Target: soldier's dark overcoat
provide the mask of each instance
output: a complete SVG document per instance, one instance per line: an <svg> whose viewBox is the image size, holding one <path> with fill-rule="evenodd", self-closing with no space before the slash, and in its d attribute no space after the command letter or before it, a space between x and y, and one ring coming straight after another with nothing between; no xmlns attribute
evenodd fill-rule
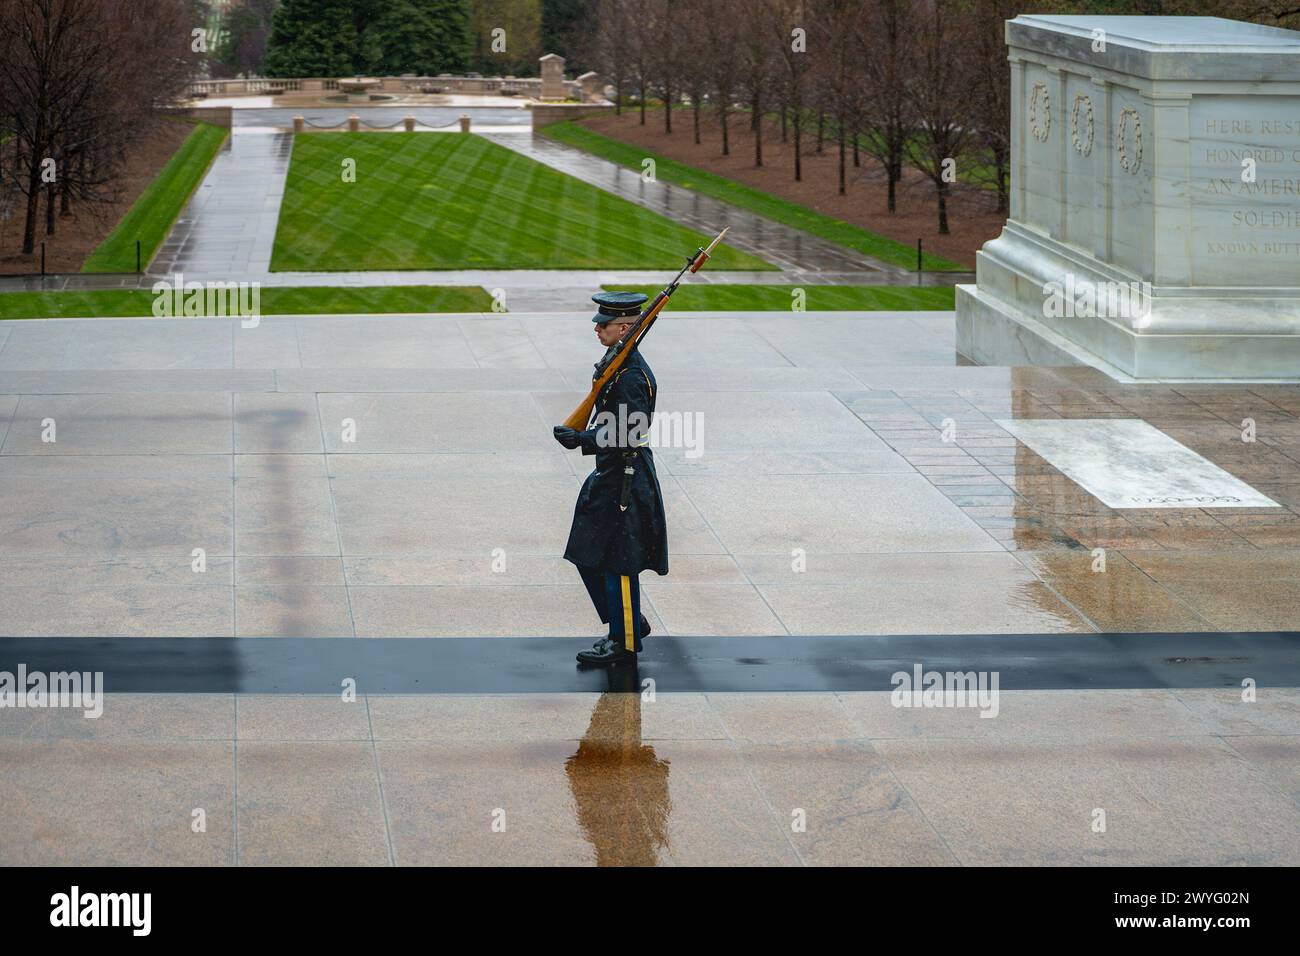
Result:
<svg viewBox="0 0 1300 956"><path fill-rule="evenodd" d="M564 557L577 565L591 567L606 573L633 575L647 569L662 575L668 574L668 548L663 501L651 451L644 436L622 434L619 428L606 429L603 436L616 444L601 446L601 429L592 426L580 433L582 454L595 456L595 470L587 477L577 499L572 526ZM656 385L654 375L635 346L624 364L598 395L594 411L597 416L607 411L617 418L622 405L624 420L636 422L631 413L641 412L649 423L655 408ZM633 454L626 462L634 469L626 511L620 511L626 451Z"/></svg>

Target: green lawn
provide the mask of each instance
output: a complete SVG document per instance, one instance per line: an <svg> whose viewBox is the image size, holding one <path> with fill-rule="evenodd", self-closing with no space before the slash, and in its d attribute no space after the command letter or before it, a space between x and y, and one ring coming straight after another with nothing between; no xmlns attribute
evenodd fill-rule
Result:
<svg viewBox="0 0 1300 956"><path fill-rule="evenodd" d="M317 271L505 268L518 269L577 269L606 268L674 270L707 238L636 205L472 134L360 133L299 134L296 138L271 262L272 271ZM768 270L776 267L734 249L723 248L710 260L710 269ZM344 159L355 160L355 182L343 182Z"/></svg>
<svg viewBox="0 0 1300 956"><path fill-rule="evenodd" d="M656 179L702 193L894 265L914 268L916 263L916 247L898 242L734 181L646 151L640 147L609 138L571 122L563 122L544 127L537 133L640 172L644 158L655 159ZM966 270L958 263L925 253L922 264L927 271Z"/></svg>
<svg viewBox="0 0 1300 956"><path fill-rule="evenodd" d="M201 181L229 133L225 128L199 122L151 184L140 196L115 229L98 247L82 267L82 273L136 272L136 241L141 240L141 267L146 267L170 230L175 220Z"/></svg>
<svg viewBox="0 0 1300 956"><path fill-rule="evenodd" d="M491 310L491 295L477 287L419 286L349 288L321 287L261 288L260 293L260 313L264 315L287 314L390 313L401 312L485 312ZM0 319L151 316L155 295L149 290L110 290L83 292L20 292L0 294Z"/></svg>
<svg viewBox="0 0 1300 956"><path fill-rule="evenodd" d="M954 310L954 289L950 286L931 286L761 285L692 285L682 284L670 299L665 310L700 311L790 311L793 303L793 289L802 288L806 293L804 311L881 311ZM630 289L653 296L662 290L658 287L644 286ZM605 290L619 290L629 288L625 286L605 285Z"/></svg>

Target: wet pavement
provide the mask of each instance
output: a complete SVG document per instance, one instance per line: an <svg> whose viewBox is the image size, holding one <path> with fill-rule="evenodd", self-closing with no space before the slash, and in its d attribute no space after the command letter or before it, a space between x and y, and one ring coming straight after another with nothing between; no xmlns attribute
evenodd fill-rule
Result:
<svg viewBox="0 0 1300 956"><path fill-rule="evenodd" d="M1250 672L1269 688L1300 687L1300 632L1200 632L1194 639L1196 655L1189 658L1187 633L1107 633L1064 645L1056 635L880 635L868 641L860 635L820 636L676 637L657 633L634 665L617 671L626 691L639 691L646 683L675 693L850 692L891 687L891 678L904 662L923 660L929 670L998 673L1002 691L1105 689L1207 689L1233 686L1239 673ZM0 638L0 670L15 674L18 665L45 673L78 670L112 674L115 693L331 694L341 673L349 675L370 694L562 694L606 691L609 674L598 668L575 668L570 657L555 654L555 638L475 637L350 639L322 637L188 638L179 646L174 638Z"/></svg>
<svg viewBox="0 0 1300 956"><path fill-rule="evenodd" d="M411 270L334 273L282 272L254 274L251 278L263 287L363 287L426 285L479 287L490 291L502 289L504 306L511 312L567 312L589 300L592 293L603 285L656 286L672 278L661 271L613 270ZM149 289L162 277L173 276L173 263L179 261L185 282L231 281L231 272L201 272L203 253L192 254L193 247L180 230L192 228L182 223L173 235L180 252L140 276L92 274L39 277L0 276L0 291L76 291L118 289ZM690 278L691 284L716 285L723 284L812 286L819 285L861 285L862 273L754 272L731 271L710 273L702 272ZM925 273L906 284L930 286L950 286L973 279L966 273ZM241 226L246 219L237 218L218 227L200 230L206 235L228 234ZM258 249L259 259L267 254L264 249Z"/></svg>
<svg viewBox="0 0 1300 956"><path fill-rule="evenodd" d="M523 136L512 134L488 134L484 137L523 155L706 234L716 234L724 225L732 228L728 243L779 267L783 271L843 273L858 273L860 284L896 284L908 280L915 281L915 274L696 192L645 178L642 174L568 146L534 135Z"/></svg>
<svg viewBox="0 0 1300 956"><path fill-rule="evenodd" d="M222 281L250 281L268 272L292 149L293 134L282 132L248 132L235 129L150 265L141 287L151 286L156 277L191 272L225 277Z"/></svg>
<svg viewBox="0 0 1300 956"><path fill-rule="evenodd" d="M665 313L643 348L659 382L659 416L698 427L655 449L668 520L671 574L643 576L643 605L654 630L637 670L579 672L571 656L600 630L575 570L559 557L587 461L561 451L549 433L585 393L596 351L587 312L573 312L601 282L656 282L661 274L462 272L461 283L511 289L512 315L264 317L254 329L220 319L0 322L0 670L102 670L108 695L94 720L73 709L0 707L0 862L7 864L1192 865L1300 863L1300 590L1300 385L1120 383L1091 368L976 368L957 360L952 313ZM247 277L266 267L288 150L285 134L238 129L158 261L193 278ZM891 281L860 263L832 262L772 231L763 238L790 269L732 281ZM998 677L994 697L939 705L890 692L913 669ZM457 279L356 273L257 276L266 283L359 285ZM622 187L688 221L709 211L629 174Z"/></svg>
<svg viewBox="0 0 1300 956"><path fill-rule="evenodd" d="M144 275L64 275L45 277L0 277L0 291L59 291L150 288L159 278L183 274L188 281L255 281L266 287L351 287L405 285L468 285L503 291L508 310L534 312L567 311L586 301L593 290L605 284L655 284L667 278L662 272L625 270L407 270L309 273L268 271L292 148L292 116L300 114L316 126L329 127L346 121L348 110L236 109L231 136ZM434 127L467 111L482 130L493 124L486 138L707 234L713 234L725 224L733 227L731 238L737 247L779 267L777 271L701 273L690 281L708 284L857 285L952 285L973 280L971 273L915 273L892 266L691 191L644 179L635 172L532 134L526 109L437 107L371 107L364 113L371 128L397 122L412 109L421 122Z"/></svg>
<svg viewBox="0 0 1300 956"><path fill-rule="evenodd" d="M586 314L264 318L255 329L222 320L53 320L0 326L0 615L10 636L580 637L590 632L584 589L558 555L587 462L562 451L549 434L585 390L594 348ZM952 315L943 313L667 314L643 348L660 381L659 414L672 425L656 455L671 530L672 575L645 580L646 612L658 632L676 635L821 635L1293 630L1300 611L1291 583L1300 569L1300 385L1118 384L1094 369L1012 369L954 365ZM1096 432L1107 421L1145 422L1162 441L1102 464L1125 480L1102 493L1089 472L1046 446L1036 452L1008 430L1027 418ZM1190 470L1211 483L1192 496L1179 495ZM205 549L206 572L189 571L192 549ZM490 570L493 549L508 555L507 572ZM1167 467L1168 445L1194 466ZM57 442L42 440L45 420L58 423Z"/></svg>
<svg viewBox="0 0 1300 956"><path fill-rule="evenodd" d="M108 696L95 720L69 709L0 708L0 859L7 863L328 864L1290 864L1300 862L1300 699L1295 671L1300 560L1300 385L1118 384L1094 369L1011 369L956 365L952 314L666 314L643 347L660 383L659 414L699 415L696 440L656 449L668 517L671 574L643 576L643 606L653 628L641 669L581 673L571 658L600 628L576 574L559 556L586 462L564 453L548 434L582 394L594 352L586 314L557 315L267 318L250 330L222 320L116 320L3 323L0 343L0 670L102 670ZM1029 421L1084 427L1120 420L1143 422L1181 445L1203 479L1224 475L1270 501L1114 508L1088 489L1097 476L1047 442L1034 451L1007 429ZM901 706L890 688L917 668L998 679L997 695L954 706ZM1168 499L1161 444L1113 463L1138 496Z"/></svg>
<svg viewBox="0 0 1300 956"><path fill-rule="evenodd" d="M1295 690L1262 691L1256 703L1243 704L1234 690L1003 692L997 720L968 709L899 710L885 693L803 694L583 694L532 696L307 697L243 695L126 695L109 698L95 721L67 711L9 711L0 724L0 861L32 865L931 865L1294 865L1300 855L1296 760L1300 699Z"/></svg>

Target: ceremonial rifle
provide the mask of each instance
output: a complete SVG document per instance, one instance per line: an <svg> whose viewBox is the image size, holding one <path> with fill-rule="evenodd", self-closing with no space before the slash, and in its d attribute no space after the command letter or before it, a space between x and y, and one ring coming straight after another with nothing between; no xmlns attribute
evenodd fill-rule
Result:
<svg viewBox="0 0 1300 956"><path fill-rule="evenodd" d="M564 422L564 426L580 431L586 428L600 391L613 377L626 361L632 349L645 335L668 299L676 289L686 272L696 273L710 257L713 251L729 230L726 226L706 248L699 248L673 280L655 297L624 336L600 362L596 363L591 390L587 396Z"/></svg>

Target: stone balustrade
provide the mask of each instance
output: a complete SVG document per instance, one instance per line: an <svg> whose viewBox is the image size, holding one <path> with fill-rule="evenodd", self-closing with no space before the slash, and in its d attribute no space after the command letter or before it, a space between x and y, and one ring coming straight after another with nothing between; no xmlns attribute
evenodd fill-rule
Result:
<svg viewBox="0 0 1300 956"><path fill-rule="evenodd" d="M603 86L597 74L589 72L575 80L563 79L563 58L549 54L542 58L542 68L547 77L484 77L468 75L452 75L379 77L373 92L392 94L453 94L521 96L534 99L569 99L586 103L603 100ZM339 91L339 78L237 78L229 79L196 80L190 83L188 90L190 97L199 98L250 95L280 95L296 93L330 93Z"/></svg>

